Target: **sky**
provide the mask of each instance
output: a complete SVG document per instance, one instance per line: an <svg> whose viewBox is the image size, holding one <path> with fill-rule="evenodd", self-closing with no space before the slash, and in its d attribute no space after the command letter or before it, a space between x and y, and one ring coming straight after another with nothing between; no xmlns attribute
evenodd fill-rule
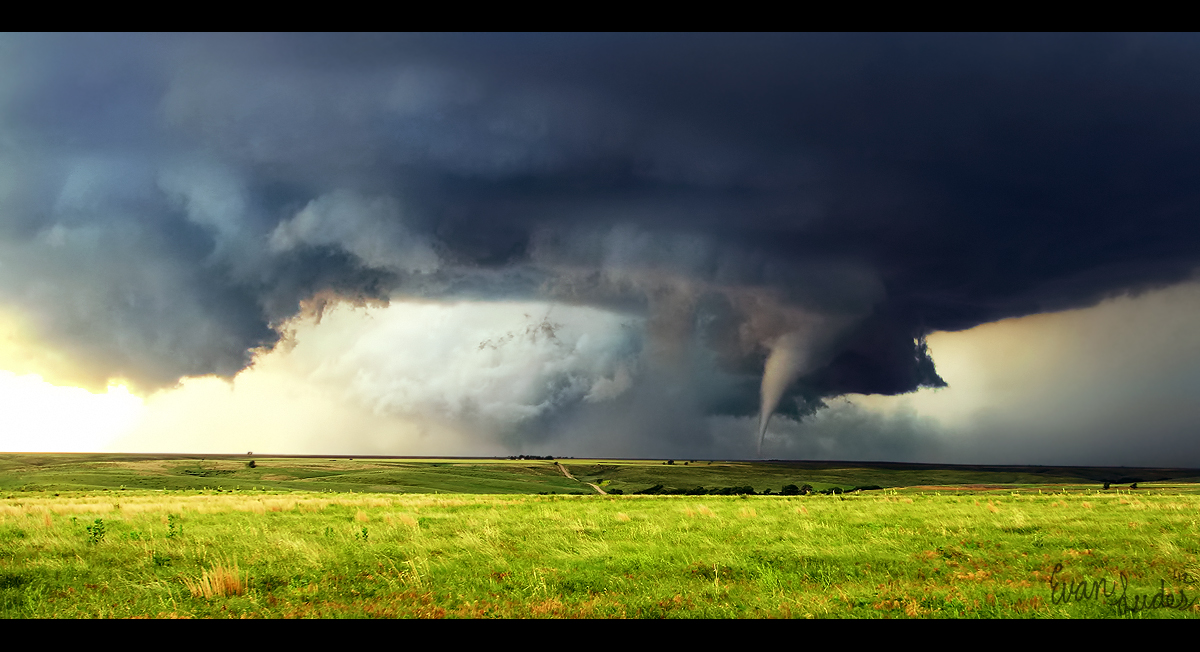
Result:
<svg viewBox="0 0 1200 652"><path fill-rule="evenodd" d="M1200 39L1192 35L421 34L53 35L0 36L0 353L0 450L317 454L831 459L993 464L1200 466L1200 219Z"/></svg>

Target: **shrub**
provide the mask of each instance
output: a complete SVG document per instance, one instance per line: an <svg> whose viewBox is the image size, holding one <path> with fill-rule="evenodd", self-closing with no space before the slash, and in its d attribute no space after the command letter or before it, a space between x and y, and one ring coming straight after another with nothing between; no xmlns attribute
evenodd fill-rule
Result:
<svg viewBox="0 0 1200 652"><path fill-rule="evenodd" d="M89 538L89 542L93 544L97 544L104 540L106 531L105 526L102 519L96 519L93 525L86 526L86 530Z"/></svg>

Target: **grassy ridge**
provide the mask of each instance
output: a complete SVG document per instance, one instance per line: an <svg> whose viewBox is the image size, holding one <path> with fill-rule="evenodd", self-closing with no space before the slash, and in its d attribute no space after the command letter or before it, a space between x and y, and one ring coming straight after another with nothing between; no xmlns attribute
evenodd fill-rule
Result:
<svg viewBox="0 0 1200 652"><path fill-rule="evenodd" d="M1191 487L1157 488L1129 492L994 492L977 496L913 490L876 492L848 496L732 497L331 494L325 493L107 491L52 494L31 492L0 499L0 617L1042 617L1106 617L1123 615L1111 599L1052 600L1050 579L1126 581L1127 605L1160 589L1194 598L1200 573L1200 498ZM1182 610L1154 607L1126 616L1197 617L1195 606Z"/></svg>
<svg viewBox="0 0 1200 652"><path fill-rule="evenodd" d="M631 493L659 483L668 488L687 489L698 487L752 486L760 493L767 488L777 494L784 485L809 483L818 491L835 487L843 489L872 485L890 488L916 486L1022 484L1026 485L1059 484L1079 484L1078 478L1054 474L1050 475L1006 471L990 472L950 469L882 469L847 465L821 468L802 468L784 463L756 462L705 462L665 465L660 462L643 463L613 462L585 463L564 461L574 476L588 482L607 482L601 486L621 489L624 493Z"/></svg>
<svg viewBox="0 0 1200 652"><path fill-rule="evenodd" d="M0 457L0 490L65 491L110 488L176 490L215 489L262 489L292 491L432 493L593 493L589 487L564 476L552 462L467 462L326 458L254 458L255 468L248 467L249 457L234 457L95 455L4 455Z"/></svg>
<svg viewBox="0 0 1200 652"><path fill-rule="evenodd" d="M420 460L414 459L215 456L181 456L49 454L0 454L0 491L34 490L63 491L113 488L175 490L215 488L388 493L465 493L488 494L595 493L588 483L630 494L655 485L678 489L752 486L758 493L768 489L777 494L785 484L810 484L817 490L875 485L885 487L988 485L994 486L1097 485L1108 479L1119 482L1194 479L1200 471L1160 469L1087 469L1064 467L983 467L886 464L703 461L679 460L669 465L663 460L558 460L576 480L566 477L557 462L537 460Z"/></svg>

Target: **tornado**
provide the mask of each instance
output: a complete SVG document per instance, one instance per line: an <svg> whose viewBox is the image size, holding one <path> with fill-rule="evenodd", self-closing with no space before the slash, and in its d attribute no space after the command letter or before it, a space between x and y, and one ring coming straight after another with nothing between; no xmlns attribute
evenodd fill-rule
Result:
<svg viewBox="0 0 1200 652"><path fill-rule="evenodd" d="M771 346L771 351L766 362L762 381L760 421L758 431L758 456L762 457L762 445L770 418L776 409L787 387L798 378L805 369L810 360L804 340L797 331L778 338Z"/></svg>

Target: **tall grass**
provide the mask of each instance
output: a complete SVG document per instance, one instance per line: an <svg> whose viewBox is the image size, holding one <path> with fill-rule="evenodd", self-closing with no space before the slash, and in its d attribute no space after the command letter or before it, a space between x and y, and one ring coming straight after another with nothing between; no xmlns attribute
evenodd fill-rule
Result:
<svg viewBox="0 0 1200 652"><path fill-rule="evenodd" d="M219 564L205 570L197 581L186 577L182 578L183 582L193 596L208 599L219 597L236 596L242 595L246 592L247 586L243 580L236 561L227 566Z"/></svg>
<svg viewBox="0 0 1200 652"><path fill-rule="evenodd" d="M1200 581L1200 495L1179 490L1169 493L991 493L934 495L918 491L806 497L571 496L490 496L215 493L188 495L154 492L22 494L0 499L0 617L249 616L286 617L365 616L392 617L1099 617L1117 615L1101 602L1051 603L1048 583L1057 563L1064 566L1056 578L1077 581L1126 576L1130 593L1184 589L1192 597ZM105 523L104 539L91 544L86 528L100 518ZM1157 610L1152 617L1197 616L1199 611Z"/></svg>

